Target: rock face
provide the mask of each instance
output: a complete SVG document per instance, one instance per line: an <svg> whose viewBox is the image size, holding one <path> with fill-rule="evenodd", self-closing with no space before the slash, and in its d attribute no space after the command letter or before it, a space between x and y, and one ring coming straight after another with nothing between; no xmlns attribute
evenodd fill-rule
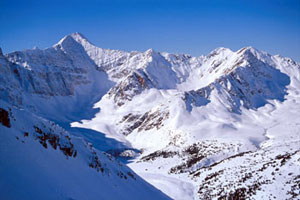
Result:
<svg viewBox="0 0 300 200"><path fill-rule="evenodd" d="M210 96L213 90L225 96L222 103L229 106L229 110L233 112L240 112L240 107L242 106L248 109L256 109L266 104L268 100L276 99L283 102L285 94L287 94L286 87L290 84L290 80L289 76L281 72L277 69L257 59L250 50L245 50L238 53L243 55L234 62L233 66L230 66L225 70L223 75L207 86L195 91L193 90L185 93L185 98L187 101L187 108L190 109L190 104L192 103L196 106L202 106L209 102Z"/></svg>
<svg viewBox="0 0 300 200"><path fill-rule="evenodd" d="M25 137L33 145L32 150L28 145L28 153L37 147L46 152L60 152L65 157L63 163L74 159L78 166L84 166L102 174L116 176L116 180L128 180L142 184L147 194L152 189L159 199L167 197L147 185L138 176L121 164L117 164L115 157L125 162L142 177L174 199L297 199L299 194L299 148L300 116L297 112L300 108L300 64L290 59L271 55L251 47L243 48L235 52L225 48L218 48L206 56L194 57L183 54L160 53L151 49L145 52L128 52L98 48L91 43L81 33L75 33L65 37L53 46L44 50L37 49L13 52L4 56L0 51L0 125L6 135L12 132L11 136L3 135L3 141L11 139L13 145L26 144ZM131 190L129 186L119 185L122 191ZM126 193L128 199L142 197L137 194L133 196ZM28 114L27 122L20 117ZM284 193L277 192L278 187ZM5 156L2 150L0 156ZM98 183L103 182L92 179Z"/></svg>
<svg viewBox="0 0 300 200"><path fill-rule="evenodd" d="M107 75L88 55L81 44L76 41L78 34L72 34L64 38L57 44L45 50L37 49L11 53L7 55L0 55L0 130L1 134L0 151L1 197L5 199L111 199L138 199L147 198L168 199L170 198L143 180L131 170L109 154L93 147L83 136L79 137L69 133L71 127L68 131L61 127L76 118L84 116L84 107L89 106L104 95L114 84ZM104 142L99 146L107 144Z"/></svg>
<svg viewBox="0 0 300 200"><path fill-rule="evenodd" d="M3 126L5 126L9 128L11 127L9 114L8 111L7 111L4 109L0 108L0 122L1 122Z"/></svg>

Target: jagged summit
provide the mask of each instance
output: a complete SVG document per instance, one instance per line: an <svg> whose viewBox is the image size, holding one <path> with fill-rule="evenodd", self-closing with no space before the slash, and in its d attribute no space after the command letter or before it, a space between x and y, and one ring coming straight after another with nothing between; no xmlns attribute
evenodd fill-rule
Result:
<svg viewBox="0 0 300 200"><path fill-rule="evenodd" d="M251 46L247 46L249 47L244 47L240 49L236 52L238 55L247 55L251 54L257 56L265 53Z"/></svg>
<svg viewBox="0 0 300 200"><path fill-rule="evenodd" d="M251 46L246 47L242 48L236 52L238 55L242 55L244 59L256 59L260 60L264 62L272 62L271 59L272 55L268 54L268 53L257 49Z"/></svg>
<svg viewBox="0 0 300 200"><path fill-rule="evenodd" d="M66 41L73 40L74 40L80 43L87 42L89 42L90 43L86 37L82 34L78 32L74 32L76 33L72 33L65 36L56 44L53 46L58 45L60 45Z"/></svg>
<svg viewBox="0 0 300 200"><path fill-rule="evenodd" d="M165 61L165 57L159 52L154 50L155 49L150 48L152 49L149 49L142 54L145 54L147 59L149 60L147 61L154 62L161 62ZM168 65L167 61L166 64L167 65Z"/></svg>
<svg viewBox="0 0 300 200"><path fill-rule="evenodd" d="M209 57L221 54L227 54L232 53L232 50L228 48L223 47L219 47L217 48L211 52L209 53L208 57Z"/></svg>
<svg viewBox="0 0 300 200"><path fill-rule="evenodd" d="M84 39L88 40L87 39L83 34L79 32L74 32L76 33L72 33L69 35L75 38L79 38Z"/></svg>
<svg viewBox="0 0 300 200"><path fill-rule="evenodd" d="M98 49L99 52L100 48L103 51L116 51L120 52L127 53L127 52L116 50L103 49L99 47L97 47L88 40L82 33L76 32L65 36L55 45L61 44L67 41L71 41L72 39L81 45L88 51L92 48L93 49ZM219 47L210 52L208 56L206 57L211 57L216 55L223 56L227 56L233 53L242 54L250 54L248 53L254 54L257 56L264 54L268 54L255 48L251 46L247 46L249 47L244 47L234 52L231 49L223 47ZM146 51L145 52L146 55L152 56L161 55L161 53L151 48ZM135 53L140 53L142 52L135 51ZM162 53L165 54L169 54L166 52Z"/></svg>
<svg viewBox="0 0 300 200"><path fill-rule="evenodd" d="M147 50L144 52L148 57L153 57L157 55L159 53L155 51L155 50L151 48Z"/></svg>

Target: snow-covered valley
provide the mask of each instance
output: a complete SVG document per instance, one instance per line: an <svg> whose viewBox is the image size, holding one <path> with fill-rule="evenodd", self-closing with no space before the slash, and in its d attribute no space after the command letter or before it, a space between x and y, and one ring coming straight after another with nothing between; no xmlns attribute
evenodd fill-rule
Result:
<svg viewBox="0 0 300 200"><path fill-rule="evenodd" d="M0 51L0 176L0 194L5 199L197 199L300 199L300 64L290 59L278 55L274 56L251 47L243 48L235 52L225 48L217 48L206 56L194 57L183 54L160 53L151 49L145 52L128 52L104 49L94 46L81 34L75 33L65 37L52 47L42 50L36 49L14 52L4 55Z"/></svg>

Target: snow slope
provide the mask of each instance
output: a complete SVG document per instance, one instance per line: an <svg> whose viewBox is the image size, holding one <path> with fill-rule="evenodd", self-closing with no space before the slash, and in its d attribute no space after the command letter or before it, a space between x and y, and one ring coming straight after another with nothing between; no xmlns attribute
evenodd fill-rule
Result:
<svg viewBox="0 0 300 200"><path fill-rule="evenodd" d="M143 180L127 167L116 160L108 154L94 148L91 143L87 142L80 137L71 136L68 132L53 122L46 120L31 113L25 110L20 110L9 105L1 101L1 123L0 130L1 134L0 151L0 171L1 175L0 190L2 199L137 199L146 198L169 199L168 197Z"/></svg>
<svg viewBox="0 0 300 200"><path fill-rule="evenodd" d="M96 151L108 153L125 163L139 175L169 196L174 199L275 199L297 199L299 195L299 148L300 114L296 111L300 110L300 64L278 55L274 56L251 47L243 48L235 52L225 48L218 48L206 56L194 57L183 54L160 53L151 49L145 52L128 52L104 49L95 46L78 32L65 37L52 47L44 50L37 49L11 53L7 55L0 55L1 70L0 79L0 96L5 105L13 105L35 115L51 121L65 128L72 136L92 143ZM162 194L156 191L156 195Z"/></svg>
<svg viewBox="0 0 300 200"><path fill-rule="evenodd" d="M96 110L92 109L93 102L99 100L114 83L108 80L106 73L99 69L87 55L81 46L71 37L67 37L56 45L45 50L34 49L23 52L16 52L5 56L0 54L0 68L1 72L0 79L1 90L0 111L0 130L1 134L0 155L0 172L1 176L0 187L1 198L6 199L140 199L168 199L170 198L143 180L131 170L104 151L114 148L124 148L125 144L116 141L105 137L102 133L96 132L93 138L94 144L90 143L91 132L80 129L71 130L72 135L61 126L68 128L68 123L79 119L91 117Z"/></svg>

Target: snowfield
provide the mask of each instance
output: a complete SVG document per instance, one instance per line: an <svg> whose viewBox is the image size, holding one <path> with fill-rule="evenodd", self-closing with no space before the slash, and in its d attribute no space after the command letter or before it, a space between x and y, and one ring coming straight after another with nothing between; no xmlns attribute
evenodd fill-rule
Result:
<svg viewBox="0 0 300 200"><path fill-rule="evenodd" d="M19 51L0 56L0 130L1 134L0 155L0 191L5 199L168 199L184 200L189 199L300 199L300 64L290 59L278 55L274 56L251 47L243 48L235 52L225 48L218 48L206 56L194 57L183 54L160 53L152 49L145 52L128 52L104 49L94 46L81 34L75 33L65 37L52 47L42 50L38 49Z"/></svg>

